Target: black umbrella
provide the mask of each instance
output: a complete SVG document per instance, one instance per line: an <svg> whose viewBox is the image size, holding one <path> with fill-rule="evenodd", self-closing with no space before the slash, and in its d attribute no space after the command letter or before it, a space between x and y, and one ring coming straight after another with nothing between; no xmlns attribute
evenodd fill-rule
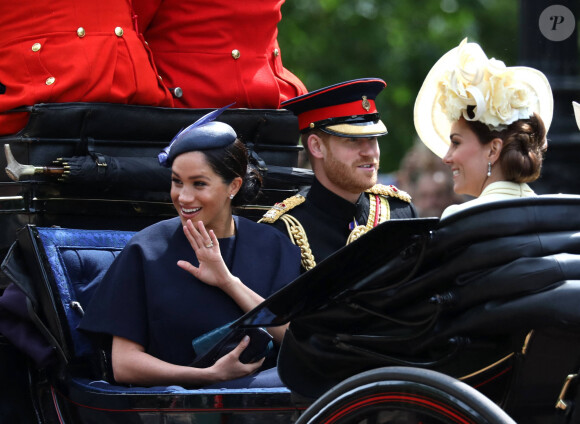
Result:
<svg viewBox="0 0 580 424"><path fill-rule="evenodd" d="M57 177L60 182L77 183L97 185L102 188L114 187L124 189L145 189L149 191L160 191L165 192L169 191L171 170L160 166L156 157L116 157L103 155L99 153L93 153L89 155L58 158L54 161L52 166L38 166L21 164L14 159L9 144L4 144L7 163L5 170L8 176L14 181L20 181L22 177L40 174Z"/></svg>
<svg viewBox="0 0 580 424"><path fill-rule="evenodd" d="M116 157L93 153L92 155L57 158L53 164L62 168L63 172L59 177L59 181L75 183L96 184L102 187L109 187L133 189L145 189L149 191L157 191L166 192L170 190L171 170L160 166L157 157Z"/></svg>

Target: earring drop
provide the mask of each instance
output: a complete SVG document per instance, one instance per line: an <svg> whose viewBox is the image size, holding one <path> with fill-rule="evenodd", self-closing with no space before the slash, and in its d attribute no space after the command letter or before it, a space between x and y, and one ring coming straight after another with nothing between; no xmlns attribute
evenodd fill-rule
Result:
<svg viewBox="0 0 580 424"><path fill-rule="evenodd" d="M491 169L492 165L491 162L488 162L487 178L488 177L492 176L491 175Z"/></svg>
<svg viewBox="0 0 580 424"><path fill-rule="evenodd" d="M230 194L229 196L230 200L234 200L232 199L236 196L234 194Z"/></svg>

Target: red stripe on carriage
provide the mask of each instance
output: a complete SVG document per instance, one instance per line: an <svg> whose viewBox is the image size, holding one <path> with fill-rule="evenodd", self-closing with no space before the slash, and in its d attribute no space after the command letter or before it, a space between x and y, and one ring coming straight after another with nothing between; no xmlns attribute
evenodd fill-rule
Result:
<svg viewBox="0 0 580 424"><path fill-rule="evenodd" d="M475 424L475 422L464 416L460 415L460 411L450 409L444 405L427 398L416 395L412 396L402 393L393 394L373 395L346 406L340 410L336 412L325 421L324 424L330 424L341 418L346 414L354 410L359 409L370 404L385 403L385 400L390 403L395 402L418 404L428 409L442 413L447 417L455 420L456 423L465 424Z"/></svg>
<svg viewBox="0 0 580 424"><path fill-rule="evenodd" d="M52 385L50 388L51 390L51 394L53 402L58 419L61 424L64 424L64 420L63 420L59 405L58 406L58 401L56 396L55 389Z"/></svg>
<svg viewBox="0 0 580 424"><path fill-rule="evenodd" d="M471 387L477 388L481 387L490 382L510 371L511 371L513 367L511 366L503 370L497 374L478 384Z"/></svg>

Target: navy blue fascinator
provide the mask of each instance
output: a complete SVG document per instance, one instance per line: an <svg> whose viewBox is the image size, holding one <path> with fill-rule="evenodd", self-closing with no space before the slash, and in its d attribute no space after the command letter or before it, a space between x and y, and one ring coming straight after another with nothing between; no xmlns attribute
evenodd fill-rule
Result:
<svg viewBox="0 0 580 424"><path fill-rule="evenodd" d="M211 112L203 116L187 127L179 131L167 147L162 150L158 155L159 163L165 167L171 167L175 158L181 154L191 151L205 150L224 147L234 142L237 137L236 133L232 127L226 123L214 121L221 113L235 103L226 106Z"/></svg>

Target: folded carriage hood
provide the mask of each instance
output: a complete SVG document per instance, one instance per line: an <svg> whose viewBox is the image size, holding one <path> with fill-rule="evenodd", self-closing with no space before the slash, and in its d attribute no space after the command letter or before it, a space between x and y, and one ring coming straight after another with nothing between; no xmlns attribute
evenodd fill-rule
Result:
<svg viewBox="0 0 580 424"><path fill-rule="evenodd" d="M239 321L241 325L291 324L282 345L279 360L279 372L284 382L293 390L306 396L317 396L344 379L357 373L382 366L405 365L435 369L459 378L521 348L525 335L533 329L557 328L580 333L580 224L580 196L557 195L509 200L477 206L440 221L436 219L388 221L336 253L271 297Z"/></svg>

